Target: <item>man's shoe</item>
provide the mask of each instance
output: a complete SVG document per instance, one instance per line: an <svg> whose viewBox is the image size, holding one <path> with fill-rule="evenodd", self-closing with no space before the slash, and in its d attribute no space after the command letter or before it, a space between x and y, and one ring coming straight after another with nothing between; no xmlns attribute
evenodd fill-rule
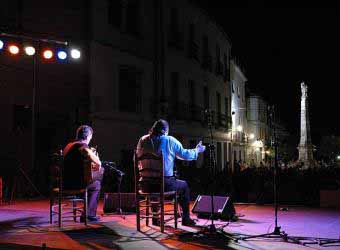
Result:
<svg viewBox="0 0 340 250"><path fill-rule="evenodd" d="M87 218L88 222L96 222L100 220L100 218L95 216L88 216ZM85 222L85 217L81 216L80 218L80 222Z"/></svg>
<svg viewBox="0 0 340 250"><path fill-rule="evenodd" d="M185 226L193 227L197 225L196 224L195 221L189 218L190 219L182 219L182 225Z"/></svg>

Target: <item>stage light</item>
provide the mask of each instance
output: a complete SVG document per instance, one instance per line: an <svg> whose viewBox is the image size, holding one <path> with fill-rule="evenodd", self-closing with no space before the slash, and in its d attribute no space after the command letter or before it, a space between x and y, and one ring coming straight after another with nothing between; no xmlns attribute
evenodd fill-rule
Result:
<svg viewBox="0 0 340 250"><path fill-rule="evenodd" d="M20 51L18 46L14 45L10 45L8 49L9 49L9 52L14 55L17 55L19 52Z"/></svg>
<svg viewBox="0 0 340 250"><path fill-rule="evenodd" d="M58 51L57 55L60 60L65 60L67 57L67 53L65 51L61 50L59 51Z"/></svg>
<svg viewBox="0 0 340 250"><path fill-rule="evenodd" d="M79 59L81 55L80 51L76 49L72 49L71 52L71 57L74 59Z"/></svg>
<svg viewBox="0 0 340 250"><path fill-rule="evenodd" d="M25 47L25 53L30 56L33 56L35 53L36 52L34 47L30 46L26 46L28 47Z"/></svg>
<svg viewBox="0 0 340 250"><path fill-rule="evenodd" d="M4 46L4 43L1 39L0 41L0 50L2 50Z"/></svg>
<svg viewBox="0 0 340 250"><path fill-rule="evenodd" d="M46 49L43 53L43 57L46 59L51 59L53 57L53 53L50 49Z"/></svg>
<svg viewBox="0 0 340 250"><path fill-rule="evenodd" d="M254 139L255 137L255 136L252 132L249 136L250 139Z"/></svg>

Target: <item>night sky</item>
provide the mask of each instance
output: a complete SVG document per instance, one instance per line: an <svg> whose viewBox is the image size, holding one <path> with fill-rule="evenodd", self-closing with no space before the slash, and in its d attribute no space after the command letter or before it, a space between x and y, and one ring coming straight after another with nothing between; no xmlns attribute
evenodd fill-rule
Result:
<svg viewBox="0 0 340 250"><path fill-rule="evenodd" d="M224 29L231 39L232 45L232 54L240 59L245 68L249 89L263 96L270 102L276 106L282 122L291 133L296 133L299 137L300 115L300 84L303 80L308 86L310 117L313 143L318 144L321 135L334 134L340 134L340 128L338 121L337 109L340 98L337 89L339 82L338 72L340 71L338 60L340 55L339 50L339 24L340 10L333 8L277 8L268 4L264 0L240 1L197 0L198 4L208 12Z"/></svg>

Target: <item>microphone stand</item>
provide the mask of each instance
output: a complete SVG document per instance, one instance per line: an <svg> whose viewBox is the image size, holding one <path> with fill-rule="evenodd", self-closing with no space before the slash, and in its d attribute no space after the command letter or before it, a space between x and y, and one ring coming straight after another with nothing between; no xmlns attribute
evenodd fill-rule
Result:
<svg viewBox="0 0 340 250"><path fill-rule="evenodd" d="M272 107L269 114L271 118L271 124L273 131L273 143L275 155L274 160L273 182L274 200L274 218L275 226L273 232L263 234L240 237L240 240L246 240L254 238L281 238L286 242L290 241L294 243L301 244L301 241L296 237L288 236L288 235L285 231L281 231L281 227L280 226L279 227L277 222L278 218L278 192L277 194L278 188L277 183L278 161L278 141L275 120L275 114L274 107Z"/></svg>
<svg viewBox="0 0 340 250"><path fill-rule="evenodd" d="M211 172L211 176L209 177L213 178L215 177L216 165L215 151L213 135L212 130L212 115L210 111L206 111L208 125L210 133L210 144L208 144L209 154L209 167ZM214 196L215 186L214 184L213 189L210 194L211 200L211 208L210 215L211 223L209 226L209 232L214 233L216 232L216 228L214 224Z"/></svg>
<svg viewBox="0 0 340 250"><path fill-rule="evenodd" d="M122 179L125 174L124 172L116 168L116 163L114 162L106 161L102 161L102 163L104 166L104 168L106 168L116 173L118 177L117 189L118 195L118 207L116 210L116 212L110 213L106 213L106 215L113 215L117 214L122 216L123 219L125 219L125 217L123 214L121 207L121 183Z"/></svg>
<svg viewBox="0 0 340 250"><path fill-rule="evenodd" d="M210 219L211 223L208 228L208 230L204 230L205 228L204 226L202 231L200 231L192 233L186 233L186 235L204 235L208 237L209 238L222 236L222 238L226 238L235 242L238 242L238 238L237 238L230 234L225 232L223 229L217 229L214 223L214 198L215 184L210 194L211 200L211 204ZM212 129L213 121L213 115L211 110L206 110L204 111L205 115L205 118L207 122L209 128L210 136L210 143L208 144L209 152L209 167L211 172L211 176L209 181L211 182L215 180L211 180L211 179L215 177L216 173L216 167L217 167L215 155L214 145L214 141Z"/></svg>

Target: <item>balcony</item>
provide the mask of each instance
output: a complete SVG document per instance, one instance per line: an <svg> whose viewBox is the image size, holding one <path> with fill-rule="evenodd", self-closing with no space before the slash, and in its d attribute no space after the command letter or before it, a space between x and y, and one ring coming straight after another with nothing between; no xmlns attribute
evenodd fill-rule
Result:
<svg viewBox="0 0 340 250"><path fill-rule="evenodd" d="M230 128L231 124L231 117L227 115L220 113L221 114L217 114L217 121L215 127L217 128L221 128L226 129Z"/></svg>
<svg viewBox="0 0 340 250"><path fill-rule="evenodd" d="M202 62L202 68L211 72L212 72L212 57L209 55L205 55L204 57L203 55Z"/></svg>
<svg viewBox="0 0 340 250"><path fill-rule="evenodd" d="M170 119L181 120L186 120L188 115L188 113L187 104L178 102L174 102L176 103L171 103L169 107L169 117Z"/></svg>
<svg viewBox="0 0 340 250"><path fill-rule="evenodd" d="M226 69L225 67L224 76L224 81L230 81L230 69L228 66Z"/></svg>
<svg viewBox="0 0 340 250"><path fill-rule="evenodd" d="M187 106L189 107L189 119L192 121L200 122L204 122L204 120L203 109L200 107L196 105L191 105Z"/></svg>
<svg viewBox="0 0 340 250"><path fill-rule="evenodd" d="M218 60L219 61L216 61L215 73L218 77L218 75L223 75L223 66L222 62Z"/></svg>
<svg viewBox="0 0 340 250"><path fill-rule="evenodd" d="M192 59L196 59L194 60L199 61L199 47L196 42L190 41L188 47L188 57Z"/></svg>

